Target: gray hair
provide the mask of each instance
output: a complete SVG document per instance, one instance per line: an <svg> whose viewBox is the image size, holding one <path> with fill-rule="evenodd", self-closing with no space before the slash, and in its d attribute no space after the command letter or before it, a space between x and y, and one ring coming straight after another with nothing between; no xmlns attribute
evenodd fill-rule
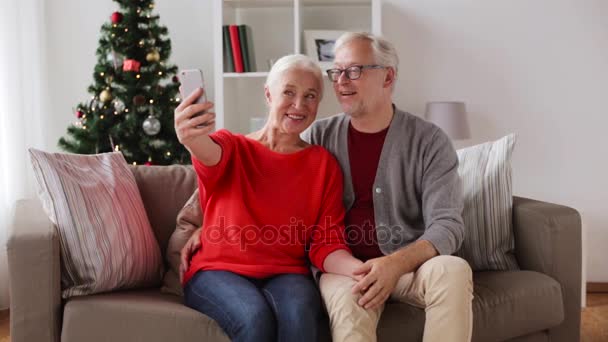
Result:
<svg viewBox="0 0 608 342"><path fill-rule="evenodd" d="M309 57L301 54L293 54L282 57L275 62L268 74L266 79L265 86L270 87L277 81L282 73L288 70L295 69L305 70L312 72L319 82L320 87L319 98L321 99L323 95L323 86L324 84L322 71L318 64Z"/></svg>
<svg viewBox="0 0 608 342"><path fill-rule="evenodd" d="M399 60L396 49L392 43L382 37L365 32L348 32L341 35L335 43L334 48L334 53L347 44L353 41L360 40L369 42L373 52L375 63L377 63L384 66L393 68L395 73L395 78L397 77Z"/></svg>

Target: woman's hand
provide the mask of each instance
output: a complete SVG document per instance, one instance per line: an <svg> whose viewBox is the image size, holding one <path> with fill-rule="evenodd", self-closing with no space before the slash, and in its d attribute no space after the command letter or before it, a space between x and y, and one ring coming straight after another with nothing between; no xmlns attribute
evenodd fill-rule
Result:
<svg viewBox="0 0 608 342"><path fill-rule="evenodd" d="M325 268L325 272L330 273L338 274L350 277L358 281L363 277L360 275L356 275L354 271L364 263L356 258L349 252L343 249L339 249L327 255L323 263L323 267Z"/></svg>
<svg viewBox="0 0 608 342"><path fill-rule="evenodd" d="M199 137L207 135L215 129L215 113L207 111L213 107L213 103L207 102L200 104L193 104L203 93L203 89L199 88L194 91L175 108L174 115L174 119L175 129L178 139L184 146L190 150L191 143Z"/></svg>
<svg viewBox="0 0 608 342"><path fill-rule="evenodd" d="M204 164L209 166L217 164L221 157L221 147L209 138L209 134L215 130L215 113L207 111L213 108L213 103L207 102L200 104L195 104L196 99L203 95L203 89L199 88L190 94L174 111L174 124L177 137L180 143L184 145L192 155Z"/></svg>
<svg viewBox="0 0 608 342"><path fill-rule="evenodd" d="M201 247L200 236L202 228L198 228L200 229L195 230L192 235L181 250L180 257L181 263L180 261L179 272L180 283L183 282L183 276L187 270L189 266L190 260L195 252Z"/></svg>

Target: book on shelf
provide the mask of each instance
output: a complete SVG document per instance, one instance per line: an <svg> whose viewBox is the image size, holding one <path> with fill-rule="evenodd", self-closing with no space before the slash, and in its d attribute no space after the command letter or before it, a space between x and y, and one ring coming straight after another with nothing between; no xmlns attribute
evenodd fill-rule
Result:
<svg viewBox="0 0 608 342"><path fill-rule="evenodd" d="M223 52L224 72L235 72L239 73L246 72L252 72L256 71L256 66L252 35L252 29L247 25L223 25L222 29L223 37Z"/></svg>
<svg viewBox="0 0 608 342"><path fill-rule="evenodd" d="M246 25L238 25L238 29L239 37L241 52L243 58L244 70L246 72L251 72L252 70L250 62L248 45L247 42L246 29Z"/></svg>
<svg viewBox="0 0 608 342"><path fill-rule="evenodd" d="M257 70L255 55L254 51L255 51L253 43L252 29L248 25L244 25L245 29L246 45L248 58L250 69L249 71L252 72L258 71Z"/></svg>
<svg viewBox="0 0 608 342"><path fill-rule="evenodd" d="M238 26L236 25L229 25L230 36L231 44L234 60L235 72L240 73L245 72L244 68L243 59L241 51L240 41L239 37Z"/></svg>
<svg viewBox="0 0 608 342"><path fill-rule="evenodd" d="M223 25L222 29L223 33L223 56L224 72L235 72L234 63L234 59L231 46L230 36L229 29L228 25Z"/></svg>

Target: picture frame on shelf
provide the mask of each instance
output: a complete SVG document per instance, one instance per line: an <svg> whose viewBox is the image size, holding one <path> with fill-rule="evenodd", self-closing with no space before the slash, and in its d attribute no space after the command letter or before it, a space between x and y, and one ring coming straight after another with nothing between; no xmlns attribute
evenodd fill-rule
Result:
<svg viewBox="0 0 608 342"><path fill-rule="evenodd" d="M304 33L305 49L305 53L320 65L320 66L324 71L331 68L333 64L334 55L333 54L333 48L337 39L347 31L331 30L305 30Z"/></svg>

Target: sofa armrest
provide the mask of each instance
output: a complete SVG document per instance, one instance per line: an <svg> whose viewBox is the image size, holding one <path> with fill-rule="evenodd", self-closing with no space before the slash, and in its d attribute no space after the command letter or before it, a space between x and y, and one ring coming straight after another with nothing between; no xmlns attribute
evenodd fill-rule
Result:
<svg viewBox="0 0 608 342"><path fill-rule="evenodd" d="M22 200L17 202L12 226L9 231L9 238L7 243L10 297L10 335L13 342L38 341L43 342L59 341L61 319L62 313L60 274L60 243L55 227L44 212L38 200Z"/></svg>
<svg viewBox="0 0 608 342"><path fill-rule="evenodd" d="M549 275L561 284L564 303L565 318L563 323L549 331L551 341L579 341L580 331L582 252L582 237L581 218L577 210L564 206L514 196L513 203L513 222L515 242L515 252L519 265L522 269L536 271Z"/></svg>

